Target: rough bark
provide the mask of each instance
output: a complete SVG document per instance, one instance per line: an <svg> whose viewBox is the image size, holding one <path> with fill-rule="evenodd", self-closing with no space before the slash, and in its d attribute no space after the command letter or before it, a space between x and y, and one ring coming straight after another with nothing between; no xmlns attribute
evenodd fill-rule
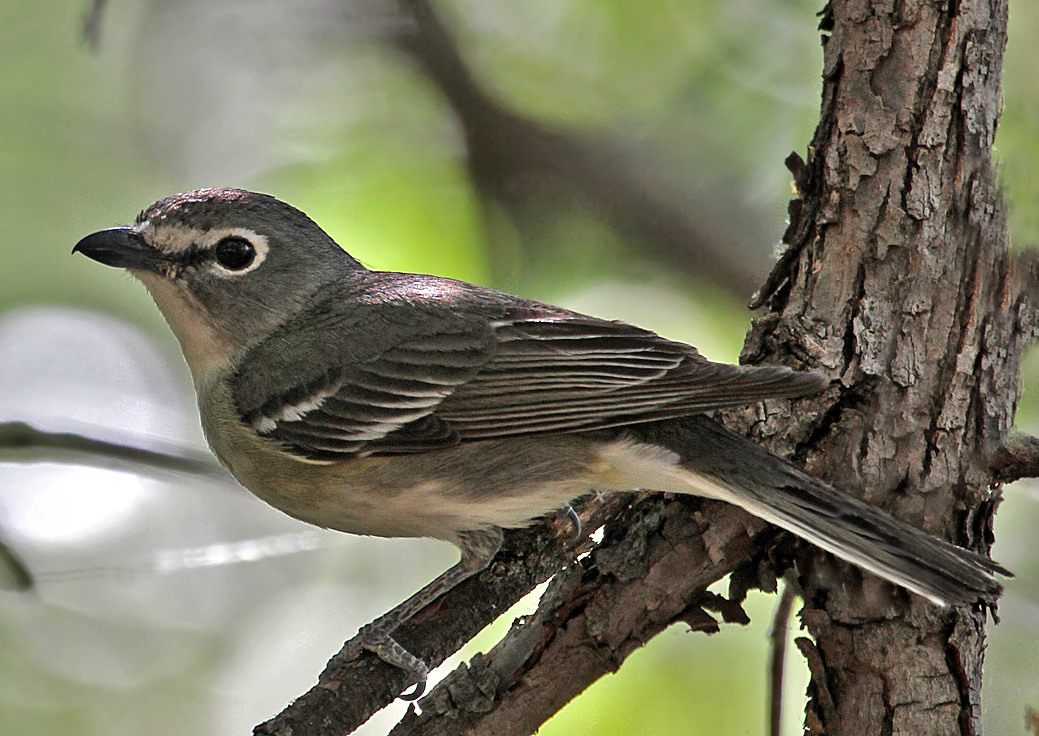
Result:
<svg viewBox="0 0 1039 736"><path fill-rule="evenodd" d="M839 398L826 408L805 458L808 470L927 530L983 551L989 548L991 513L998 499L988 458L1007 443L1019 392L1020 357L1035 328L1025 317L1032 297L1012 273L1004 209L990 158L1000 107L1000 73L1006 37L1007 6L1004 0L967 0L959 3L883 0L834 0L823 13L825 44L822 113L785 240L791 249L759 300L769 307L750 334L744 357L759 360L793 342L814 356L819 366L843 382ZM918 599L901 596L893 609L862 610L861 599L809 587L802 619L815 643L799 642L812 667L809 724L830 736L878 734L979 734L985 610L941 611Z"/></svg>
<svg viewBox="0 0 1039 736"><path fill-rule="evenodd" d="M657 499L641 506L637 515L626 517L615 539L607 540L588 558L557 575L533 615L517 621L510 632L493 650L456 669L422 702L422 715L410 712L392 732L392 736L504 736L535 733L544 722L603 675L616 671L630 654L673 623L682 621L695 631L716 633L721 623L745 623L749 621L738 602L704 592L706 587L743 563L772 534L764 531L765 525L733 507L715 503L665 503Z"/></svg>

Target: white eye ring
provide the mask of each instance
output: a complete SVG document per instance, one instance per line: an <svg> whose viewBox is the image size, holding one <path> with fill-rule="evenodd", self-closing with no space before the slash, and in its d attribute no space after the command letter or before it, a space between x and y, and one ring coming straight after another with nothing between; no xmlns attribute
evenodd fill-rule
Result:
<svg viewBox="0 0 1039 736"><path fill-rule="evenodd" d="M203 247L212 252L213 258L209 266L212 272L223 277L238 277L255 270L264 260L269 250L269 245L266 237L246 228L224 228L208 232Z"/></svg>

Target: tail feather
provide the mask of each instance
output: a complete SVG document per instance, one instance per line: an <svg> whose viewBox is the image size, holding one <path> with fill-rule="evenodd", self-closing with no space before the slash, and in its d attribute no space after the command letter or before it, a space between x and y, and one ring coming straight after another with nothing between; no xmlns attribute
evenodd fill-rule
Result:
<svg viewBox="0 0 1039 736"><path fill-rule="evenodd" d="M680 439L683 465L718 486L719 497L877 575L941 605L969 605L979 600L994 601L1003 591L996 575L1011 576L1006 569L984 556L952 544L909 525L866 502L835 489L705 416L684 418L681 428L692 435Z"/></svg>
<svg viewBox="0 0 1039 736"><path fill-rule="evenodd" d="M731 500L751 513L795 534L830 552L879 576L921 595L939 605L969 605L981 599L993 601L1003 590L995 575L1009 573L996 563L972 551L959 547L902 522L865 502L816 481L813 486L785 484L767 497L749 495L736 496Z"/></svg>

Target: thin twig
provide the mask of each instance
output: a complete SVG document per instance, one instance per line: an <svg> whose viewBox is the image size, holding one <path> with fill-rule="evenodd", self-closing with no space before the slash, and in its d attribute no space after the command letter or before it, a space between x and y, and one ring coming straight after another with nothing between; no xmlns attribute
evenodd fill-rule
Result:
<svg viewBox="0 0 1039 736"><path fill-rule="evenodd" d="M782 712L785 662L787 646L787 635L794 602L796 597L793 586L786 582L777 601L775 612L770 632L771 650L769 677L769 728L770 736L782 736Z"/></svg>
<svg viewBox="0 0 1039 736"><path fill-rule="evenodd" d="M76 454L78 460L90 463L108 465L104 462L113 460L131 463L165 471L194 474L224 481L231 481L228 474L209 454L182 449L167 451L148 450L129 444L97 439L70 432L49 432L37 429L24 422L0 422L0 450L48 450Z"/></svg>

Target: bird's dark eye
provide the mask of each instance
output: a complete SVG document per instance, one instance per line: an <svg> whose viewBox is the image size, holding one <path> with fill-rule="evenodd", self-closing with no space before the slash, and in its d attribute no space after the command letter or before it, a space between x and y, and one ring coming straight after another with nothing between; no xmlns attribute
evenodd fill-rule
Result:
<svg viewBox="0 0 1039 736"><path fill-rule="evenodd" d="M230 236L222 239L214 247L215 260L221 266L231 271L240 271L251 265L256 257L256 250L253 244L244 238L236 236Z"/></svg>

